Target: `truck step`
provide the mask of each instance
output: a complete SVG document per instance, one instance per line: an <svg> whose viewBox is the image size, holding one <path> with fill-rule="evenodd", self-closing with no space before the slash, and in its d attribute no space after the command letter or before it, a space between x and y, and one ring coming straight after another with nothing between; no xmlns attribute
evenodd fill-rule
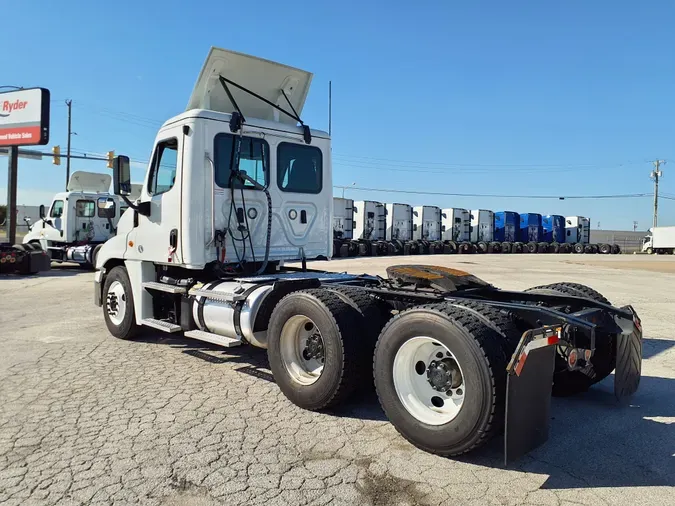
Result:
<svg viewBox="0 0 675 506"><path fill-rule="evenodd" d="M152 318L146 318L142 320L142 324L165 332L172 333L179 332L182 330L180 326L169 322Z"/></svg>
<svg viewBox="0 0 675 506"><path fill-rule="evenodd" d="M186 293L186 288L184 287L157 282L143 282L142 284L143 288L171 293L175 294Z"/></svg>
<svg viewBox="0 0 675 506"><path fill-rule="evenodd" d="M221 346L226 347L232 347L240 345L242 342L241 340L223 336L199 330L191 330L184 333L185 337L187 337L207 342Z"/></svg>
<svg viewBox="0 0 675 506"><path fill-rule="evenodd" d="M234 296L230 293L216 292L208 290L192 289L188 294L195 296L199 296L218 301L231 303L234 302Z"/></svg>

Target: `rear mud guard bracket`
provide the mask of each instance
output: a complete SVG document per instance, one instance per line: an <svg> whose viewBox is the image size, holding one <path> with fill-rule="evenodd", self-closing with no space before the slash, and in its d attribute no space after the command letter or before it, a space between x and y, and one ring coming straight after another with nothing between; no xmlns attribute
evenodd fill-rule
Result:
<svg viewBox="0 0 675 506"><path fill-rule="evenodd" d="M504 440L504 462L506 466L546 442L549 436L551 397L551 392L555 363L556 346L559 342L562 329L557 327L530 330L524 333L508 367Z"/></svg>

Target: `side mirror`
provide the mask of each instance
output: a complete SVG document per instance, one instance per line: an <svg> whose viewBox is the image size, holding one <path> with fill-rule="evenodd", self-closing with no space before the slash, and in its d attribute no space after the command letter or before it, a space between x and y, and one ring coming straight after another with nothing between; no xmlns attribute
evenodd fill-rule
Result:
<svg viewBox="0 0 675 506"><path fill-rule="evenodd" d="M131 194L131 183L130 164L130 160L128 156L121 155L113 158L113 193L116 195L125 196Z"/></svg>
<svg viewBox="0 0 675 506"><path fill-rule="evenodd" d="M46 210L44 205L40 205L39 208L39 217L42 219L44 219L46 215Z"/></svg>

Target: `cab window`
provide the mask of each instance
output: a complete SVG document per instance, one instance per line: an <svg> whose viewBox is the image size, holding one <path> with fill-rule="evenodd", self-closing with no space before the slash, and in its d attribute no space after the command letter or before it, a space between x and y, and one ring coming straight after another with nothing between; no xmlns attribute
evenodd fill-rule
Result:
<svg viewBox="0 0 675 506"><path fill-rule="evenodd" d="M322 190L322 153L319 148L312 146L283 142L277 147L277 182L280 189L285 192L319 194Z"/></svg>
<svg viewBox="0 0 675 506"><path fill-rule="evenodd" d="M94 217L95 213L95 205L94 201L90 200L85 200L81 199L76 201L76 217L80 217L89 218Z"/></svg>
<svg viewBox="0 0 675 506"><path fill-rule="evenodd" d="M97 213L99 218L105 218L107 217L114 218L116 214L116 204L114 200L108 197L107 201L100 199ZM106 202L111 203L111 207L106 207Z"/></svg>
<svg viewBox="0 0 675 506"><path fill-rule="evenodd" d="M63 200L58 200L53 203L50 213L50 217L54 218L58 218L62 217L63 214L64 202Z"/></svg>
<svg viewBox="0 0 675 506"><path fill-rule="evenodd" d="M260 185L265 186L269 184L268 172L269 162L269 144L263 139L242 136L239 163L239 170L243 171ZM215 136L214 145L215 183L222 188L229 188L232 171L236 150L236 143L237 137L231 134L220 133ZM255 187L247 180L242 187L252 189ZM241 187L241 181L234 184L237 188Z"/></svg>
<svg viewBox="0 0 675 506"><path fill-rule="evenodd" d="M158 144L154 153L150 176L148 182L148 186L147 190L150 195L159 195L167 192L172 189L175 183L177 168L177 158L178 142L176 138L172 138L163 141Z"/></svg>

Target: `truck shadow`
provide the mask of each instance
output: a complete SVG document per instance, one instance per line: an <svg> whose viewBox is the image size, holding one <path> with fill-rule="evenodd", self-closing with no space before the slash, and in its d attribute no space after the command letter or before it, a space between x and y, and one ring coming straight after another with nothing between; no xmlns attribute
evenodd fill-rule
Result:
<svg viewBox="0 0 675 506"><path fill-rule="evenodd" d="M613 375L584 394L570 398L553 398L549 440L542 446L508 466L503 463L503 436L498 437L482 450L456 460L481 466L548 475L541 489L560 489L620 487L675 486L675 399L673 395L675 380L666 378L642 376L640 387L627 406L619 405L613 395Z"/></svg>
<svg viewBox="0 0 675 506"><path fill-rule="evenodd" d="M604 487L675 486L675 379L650 376L643 376L638 390L627 405L619 405L613 394L613 374L584 394L568 398L552 398L550 437L545 444L508 466L503 464L503 434L498 435L488 445L468 455L452 459L482 467L548 475L541 489L564 489ZM273 382L265 350L245 346L227 349L201 342L172 336L159 332L149 334L138 340L156 344L164 344L180 350L186 355L215 364L240 364L235 371L268 381ZM332 410L324 411L326 416L382 421L388 421L379 404L371 381L365 381L350 401ZM675 342L665 339L645 339L645 358L667 351Z"/></svg>
<svg viewBox="0 0 675 506"><path fill-rule="evenodd" d="M670 339L645 338L643 341L643 359L651 358L659 354L667 351L675 346L675 339L668 340Z"/></svg>

